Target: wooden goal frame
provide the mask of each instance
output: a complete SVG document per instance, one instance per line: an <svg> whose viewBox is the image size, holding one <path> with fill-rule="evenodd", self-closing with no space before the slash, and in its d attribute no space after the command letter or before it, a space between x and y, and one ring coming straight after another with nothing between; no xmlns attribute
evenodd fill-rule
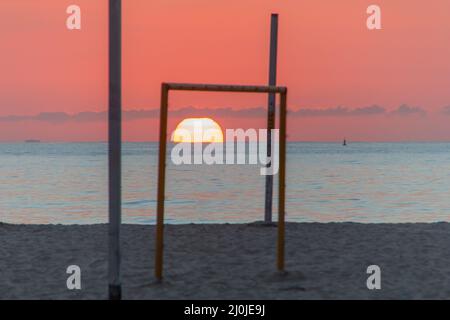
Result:
<svg viewBox="0 0 450 320"><path fill-rule="evenodd" d="M278 86L260 86L238 85L198 84L174 83L162 83L161 87L159 147L158 179L157 202L156 246L155 251L155 276L158 280L162 280L163 268L164 215L165 195L166 152L167 148L167 129L168 111L169 91L194 91L217 92L232 92L265 93L280 94L280 115L279 136L280 140L279 145L279 190L278 213L277 261L277 268L280 272L284 270L285 250L285 186L286 164L286 136L287 88Z"/></svg>

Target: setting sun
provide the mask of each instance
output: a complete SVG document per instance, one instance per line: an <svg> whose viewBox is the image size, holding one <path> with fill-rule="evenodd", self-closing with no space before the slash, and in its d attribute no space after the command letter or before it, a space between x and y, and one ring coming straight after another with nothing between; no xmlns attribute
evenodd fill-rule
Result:
<svg viewBox="0 0 450 320"><path fill-rule="evenodd" d="M223 143L223 133L221 128L218 123L213 120L209 118L187 118L182 121L177 125L176 129L173 133L171 139L174 142L179 143L183 142L194 143L212 143L214 142L219 143Z"/></svg>

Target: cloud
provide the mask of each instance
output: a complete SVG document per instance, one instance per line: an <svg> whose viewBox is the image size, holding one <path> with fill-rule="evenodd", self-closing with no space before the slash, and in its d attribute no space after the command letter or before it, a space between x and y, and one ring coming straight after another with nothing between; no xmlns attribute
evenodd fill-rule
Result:
<svg viewBox="0 0 450 320"><path fill-rule="evenodd" d="M62 112L45 112L30 116L12 115L4 116L0 117L0 122L40 121L54 123L60 123L72 121L81 122L107 121L107 111L102 112L82 112L74 114L70 114ZM177 117L204 117L208 116L215 117L237 117L241 118L264 117L266 116L267 112L265 108L260 107L237 110L230 108L220 108L212 109L202 108L187 107L170 111L170 116ZM142 119L153 119L159 117L159 109L142 109L140 110L129 110L123 111L123 119L127 121Z"/></svg>
<svg viewBox="0 0 450 320"><path fill-rule="evenodd" d="M320 109L314 108L301 108L295 111L289 111L288 117L338 117L361 116L392 115L400 116L417 115L425 115L426 111L418 107L411 107L405 104L394 110L389 112L383 107L377 105L355 108L349 108L340 106ZM192 117L244 118L265 118L267 115L267 107L258 107L239 109L233 109L228 107L216 108L198 108L190 106L173 110L169 110L169 116L177 118ZM80 122L90 122L107 121L108 115L106 111L96 112L89 112L70 114L63 112L45 112L30 116L14 115L0 116L0 122L40 121L51 123ZM159 109L137 109L123 111L123 120L130 121L142 119L155 119L159 118ZM444 108L443 112L450 115L450 106Z"/></svg>
<svg viewBox="0 0 450 320"><path fill-rule="evenodd" d="M303 108L297 111L289 113L296 116L305 117L331 117L354 116L363 116L384 114L386 112L385 108L375 105L371 105L373 106L363 107L352 109L340 106L323 109L319 109Z"/></svg>
<svg viewBox="0 0 450 320"><path fill-rule="evenodd" d="M158 118L159 116L159 109L144 109L140 110L129 110L123 111L123 116L124 120L134 120L145 119Z"/></svg>
<svg viewBox="0 0 450 320"><path fill-rule="evenodd" d="M450 115L450 106L444 106L441 111L441 113L446 115Z"/></svg>
<svg viewBox="0 0 450 320"><path fill-rule="evenodd" d="M404 104L400 106L395 110L389 113L392 115L404 116L413 115L426 115L426 111L419 107L411 107L405 104Z"/></svg>

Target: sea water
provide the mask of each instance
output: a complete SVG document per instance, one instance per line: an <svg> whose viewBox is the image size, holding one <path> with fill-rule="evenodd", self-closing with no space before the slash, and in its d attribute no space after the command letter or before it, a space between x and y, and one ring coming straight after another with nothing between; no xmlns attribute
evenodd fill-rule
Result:
<svg viewBox="0 0 450 320"><path fill-rule="evenodd" d="M450 143L349 143L346 147L339 143L312 143L290 142L287 149L286 216L287 221L308 222L336 222L349 221L367 223L433 222L450 220ZM82 224L105 223L108 217L108 167L106 143L0 143L0 222L20 224ZM170 160L170 148L169 144L167 163L166 202L166 223L241 223L262 220L264 216L265 177L260 175L261 165L174 165ZM158 143L123 143L122 187L123 223L151 224L155 223L157 175ZM276 221L278 181L275 175L273 216Z"/></svg>

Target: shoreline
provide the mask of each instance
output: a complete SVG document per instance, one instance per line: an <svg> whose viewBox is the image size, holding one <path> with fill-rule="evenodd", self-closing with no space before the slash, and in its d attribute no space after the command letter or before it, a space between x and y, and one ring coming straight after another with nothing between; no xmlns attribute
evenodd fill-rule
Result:
<svg viewBox="0 0 450 320"><path fill-rule="evenodd" d="M156 283L153 275L155 226L122 224L122 279L124 299L348 299L450 299L450 256L446 254L450 236L450 224L446 222L430 223L367 224L348 222L324 223L286 223L286 274L276 272L276 226L267 226L259 222L240 224L205 224L165 225L164 278L163 283ZM0 288L0 299L107 299L107 224L81 225L17 225L0 223ZM81 269L81 290L68 290L66 286L67 275L66 270L69 265L78 265ZM366 286L368 265L380 265L381 271L381 290L369 290Z"/></svg>

